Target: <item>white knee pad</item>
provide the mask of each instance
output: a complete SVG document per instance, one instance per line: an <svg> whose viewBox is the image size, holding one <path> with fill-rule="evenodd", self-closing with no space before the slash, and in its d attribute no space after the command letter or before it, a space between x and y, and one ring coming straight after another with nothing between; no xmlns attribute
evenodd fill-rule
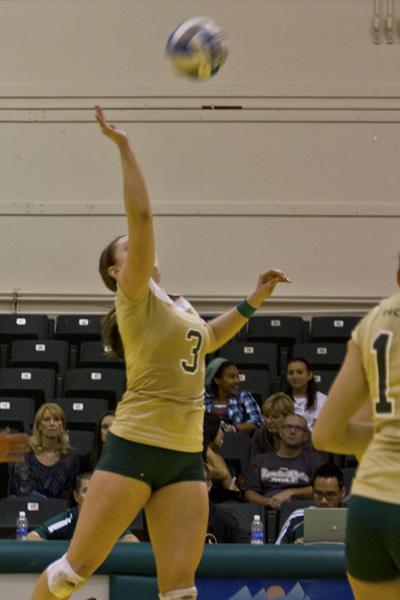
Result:
<svg viewBox="0 0 400 600"><path fill-rule="evenodd" d="M74 592L82 587L85 583L86 579L78 575L72 568L69 563L65 554L60 559L49 565L46 571L47 573L48 586L51 593L59 599L67 598Z"/></svg>
<svg viewBox="0 0 400 600"><path fill-rule="evenodd" d="M192 586L191 588L171 590L163 594L160 593L159 596L160 600L197 600L197 588Z"/></svg>

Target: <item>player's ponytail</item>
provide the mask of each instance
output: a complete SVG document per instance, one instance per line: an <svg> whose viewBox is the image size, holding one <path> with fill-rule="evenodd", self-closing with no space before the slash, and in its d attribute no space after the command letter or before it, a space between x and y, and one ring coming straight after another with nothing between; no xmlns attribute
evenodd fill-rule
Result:
<svg viewBox="0 0 400 600"><path fill-rule="evenodd" d="M110 354L118 357L124 359L124 353L122 341L119 331L117 322L115 306L102 318L102 338L104 345L110 348Z"/></svg>

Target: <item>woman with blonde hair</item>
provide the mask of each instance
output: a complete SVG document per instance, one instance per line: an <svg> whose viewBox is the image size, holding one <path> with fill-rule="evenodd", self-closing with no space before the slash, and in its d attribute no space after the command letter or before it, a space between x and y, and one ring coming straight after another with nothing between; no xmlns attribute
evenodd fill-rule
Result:
<svg viewBox="0 0 400 600"><path fill-rule="evenodd" d="M79 470L79 458L77 453L70 445L65 426L65 416L61 407L54 403L45 403L37 411L30 440L31 451L26 455L24 461L16 464L11 479L10 494L18 496L44 496L54 498L62 498L69 500L72 492L74 480Z"/></svg>
<svg viewBox="0 0 400 600"><path fill-rule="evenodd" d="M271 395L263 401L262 410L264 420L264 426L258 429L253 436L251 447L251 457L262 453L279 450L280 439L279 431L286 416L294 414L294 403L291 397L282 392Z"/></svg>

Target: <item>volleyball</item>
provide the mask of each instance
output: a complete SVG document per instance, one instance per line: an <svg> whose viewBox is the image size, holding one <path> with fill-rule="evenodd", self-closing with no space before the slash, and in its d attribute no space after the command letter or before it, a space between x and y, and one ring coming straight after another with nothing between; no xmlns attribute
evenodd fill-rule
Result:
<svg viewBox="0 0 400 600"><path fill-rule="evenodd" d="M217 73L226 60L228 53L228 47L222 30L212 19L205 17L192 17L182 22L173 30L168 39L166 47L166 54L171 61L176 71L180 74L193 79L203 80L208 79Z"/></svg>

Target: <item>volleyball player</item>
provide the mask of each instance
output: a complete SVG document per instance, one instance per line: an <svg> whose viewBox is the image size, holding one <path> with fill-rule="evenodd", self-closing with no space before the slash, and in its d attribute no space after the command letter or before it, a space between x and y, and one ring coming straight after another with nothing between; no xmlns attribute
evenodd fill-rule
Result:
<svg viewBox="0 0 400 600"><path fill-rule="evenodd" d="M121 156L128 235L116 238L103 252L100 262L101 274L106 285L116 293L116 316L112 311L107 322L107 337L114 350L125 358L127 373L127 390L119 405L101 457L90 483L73 539L66 555L48 567L40 578L33 595L33 600L50 600L70 597L106 558L123 530L127 527L144 506L156 564L160 599L196 600L197 596L194 576L203 551L208 519L208 498L201 453L204 404L204 355L222 346L240 330L254 311L270 296L276 284L288 280L281 271L271 270L260 275L255 290L245 301L206 324L185 299L169 297L157 284L159 274L155 262L155 246L152 213L146 185L125 133L107 123L99 106L95 115L102 131L117 147Z"/></svg>

